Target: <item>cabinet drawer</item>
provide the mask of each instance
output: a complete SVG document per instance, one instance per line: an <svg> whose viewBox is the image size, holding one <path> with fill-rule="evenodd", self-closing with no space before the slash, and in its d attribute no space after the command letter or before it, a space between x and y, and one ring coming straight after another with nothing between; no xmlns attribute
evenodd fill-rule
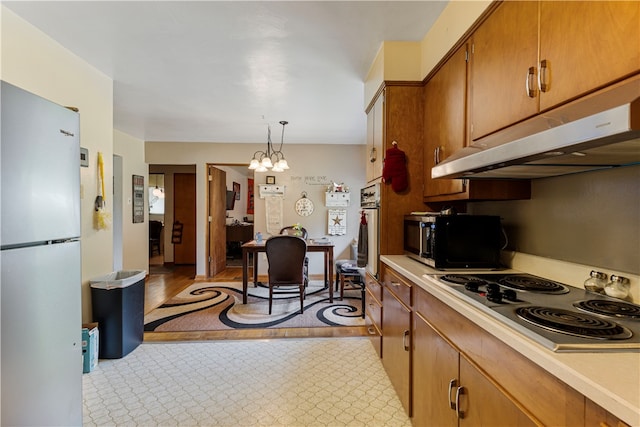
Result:
<svg viewBox="0 0 640 427"><path fill-rule="evenodd" d="M412 303L411 295L412 287L411 282L399 274L387 267L384 268L384 283L386 288L391 292L407 307L411 307Z"/></svg>
<svg viewBox="0 0 640 427"><path fill-rule="evenodd" d="M365 320L365 325L367 329L368 335L379 357L382 357L382 335L381 331L382 307L379 302L372 297L367 289L366 295Z"/></svg>
<svg viewBox="0 0 640 427"><path fill-rule="evenodd" d="M381 332L382 318L382 306L371 294L367 288L366 294L366 298L365 309L367 326L369 326L369 322L375 326Z"/></svg>
<svg viewBox="0 0 640 427"><path fill-rule="evenodd" d="M371 294L378 302L382 302L382 287L380 283L373 277L367 273L366 276L366 288Z"/></svg>

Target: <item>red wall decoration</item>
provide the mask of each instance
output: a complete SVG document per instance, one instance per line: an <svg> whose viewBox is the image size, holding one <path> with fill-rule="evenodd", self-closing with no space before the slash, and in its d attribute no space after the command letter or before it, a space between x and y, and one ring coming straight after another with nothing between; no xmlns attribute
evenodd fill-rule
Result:
<svg viewBox="0 0 640 427"><path fill-rule="evenodd" d="M254 214L254 179L249 178L248 181L248 188L247 195L248 193L247 208L247 214Z"/></svg>

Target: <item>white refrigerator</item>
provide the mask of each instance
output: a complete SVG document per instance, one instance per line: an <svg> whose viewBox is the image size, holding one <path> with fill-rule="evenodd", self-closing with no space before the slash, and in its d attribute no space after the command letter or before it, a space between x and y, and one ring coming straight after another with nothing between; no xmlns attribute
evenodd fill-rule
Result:
<svg viewBox="0 0 640 427"><path fill-rule="evenodd" d="M82 426L81 256L79 115L75 112L2 81L0 92L1 107L0 172L1 237L0 242L1 357L0 362L1 392L1 425Z"/></svg>

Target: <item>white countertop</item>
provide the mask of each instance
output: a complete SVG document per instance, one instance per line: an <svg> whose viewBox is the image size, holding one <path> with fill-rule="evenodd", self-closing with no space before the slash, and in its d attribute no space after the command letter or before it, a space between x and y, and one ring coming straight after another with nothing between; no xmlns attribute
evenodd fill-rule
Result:
<svg viewBox="0 0 640 427"><path fill-rule="evenodd" d="M640 352L631 352L555 353L505 325L467 303L451 292L443 285L425 278L423 274L442 273L402 255L383 255L380 260L389 265L428 292L455 310L460 314L484 329L524 356L619 418L632 426L640 426ZM530 271L519 270L527 273L536 274Z"/></svg>

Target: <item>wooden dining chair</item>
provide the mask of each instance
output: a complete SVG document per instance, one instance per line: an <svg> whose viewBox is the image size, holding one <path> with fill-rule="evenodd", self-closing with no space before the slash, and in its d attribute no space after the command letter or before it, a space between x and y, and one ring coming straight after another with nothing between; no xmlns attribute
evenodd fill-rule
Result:
<svg viewBox="0 0 640 427"><path fill-rule="evenodd" d="M281 235L291 235L300 237L306 241L308 238L308 233L305 227L301 227L297 228L294 226L286 226L281 229L280 232ZM305 287L307 287L309 282L309 274L308 272L309 258L305 256L305 265L304 269L305 283Z"/></svg>
<svg viewBox="0 0 640 427"><path fill-rule="evenodd" d="M300 299L300 314L304 313L305 282L304 267L305 269L304 261L306 257L307 249L306 241L300 237L287 235L277 235L266 240L265 249L268 262L269 308L269 314L272 314L272 303L274 294L292 294L295 287L299 291Z"/></svg>

